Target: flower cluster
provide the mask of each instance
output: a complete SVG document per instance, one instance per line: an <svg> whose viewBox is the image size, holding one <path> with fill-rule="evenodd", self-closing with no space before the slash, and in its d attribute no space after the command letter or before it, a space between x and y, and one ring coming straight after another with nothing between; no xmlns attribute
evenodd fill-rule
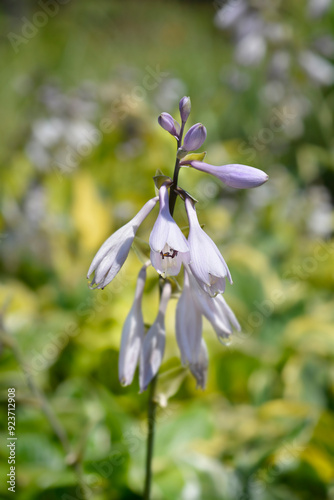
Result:
<svg viewBox="0 0 334 500"><path fill-rule="evenodd" d="M95 273L90 286L94 288L103 288L109 284L123 266L140 225L159 201L159 213L149 237L150 259L142 268L139 273L133 305L126 319L123 328L119 360L119 378L122 385L128 385L132 382L137 365L139 364L139 378L141 391L145 390L160 368L165 348L165 316L167 305L172 293L172 281L168 278L178 276L183 265L184 279L183 290L179 298L176 310L176 337L183 364L188 366L200 387L205 388L208 363L208 357L206 345L202 335L202 316L207 317L219 339L227 339L232 333L232 329L241 330L238 321L223 297L227 279L232 285L232 278L227 265L217 246L201 227L197 217L195 201L188 193L178 186L178 176L180 168L187 166L214 175L228 186L239 189L259 186L267 181L268 177L264 172L249 166L234 164L215 166L203 162L204 154L188 154L201 147L206 138L206 129L200 122L190 127L182 142L185 125L190 113L191 106L189 97L183 97L180 102L181 125L169 113L162 113L158 118L159 125L177 139L177 153L173 179L164 176L157 196L148 201L133 219L106 240L96 254L88 271L88 278ZM161 293L158 314L153 324L146 333L144 323L141 304L145 286L146 270L151 264L160 276ZM184 203L189 223L189 233L187 239L173 218L173 214L177 195Z"/></svg>

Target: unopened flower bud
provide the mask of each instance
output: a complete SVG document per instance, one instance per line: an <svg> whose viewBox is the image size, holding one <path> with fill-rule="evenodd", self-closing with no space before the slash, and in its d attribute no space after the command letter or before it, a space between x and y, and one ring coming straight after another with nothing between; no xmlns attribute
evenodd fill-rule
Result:
<svg viewBox="0 0 334 500"><path fill-rule="evenodd" d="M187 164L196 169L210 174L215 176L228 186L238 189L252 188L260 186L268 180L268 176L266 173L259 169L245 165L239 164L231 164L220 166L215 166L199 161L191 161Z"/></svg>
<svg viewBox="0 0 334 500"><path fill-rule="evenodd" d="M163 111L158 118L158 122L161 127L167 131L173 136L177 139L179 138L180 129L180 125L178 123L169 113L164 112Z"/></svg>
<svg viewBox="0 0 334 500"><path fill-rule="evenodd" d="M207 134L206 128L201 123L197 123L191 127L184 138L183 149L187 151L193 151L199 149L205 141Z"/></svg>
<svg viewBox="0 0 334 500"><path fill-rule="evenodd" d="M179 105L180 114L182 122L186 122L189 116L191 109L191 102L190 97L186 97L186 96L180 100Z"/></svg>

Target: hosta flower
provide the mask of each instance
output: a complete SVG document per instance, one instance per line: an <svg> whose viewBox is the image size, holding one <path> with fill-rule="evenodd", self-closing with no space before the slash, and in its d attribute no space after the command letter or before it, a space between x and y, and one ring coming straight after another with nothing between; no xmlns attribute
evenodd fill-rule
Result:
<svg viewBox="0 0 334 500"><path fill-rule="evenodd" d="M176 307L176 338L180 351L182 364L187 365L187 364L196 363L200 355L202 335L202 313L195 296L195 289L190 286L190 271L188 273L185 268L183 290Z"/></svg>
<svg viewBox="0 0 334 500"><path fill-rule="evenodd" d="M157 373L161 364L165 347L165 315L167 306L171 293L171 286L168 282L164 284L160 302L159 311L155 321L144 338L140 359L140 374L139 378L140 384L140 390L144 391L153 378Z"/></svg>
<svg viewBox="0 0 334 500"><path fill-rule="evenodd" d="M146 278L146 264L139 272L135 294L135 298L131 309L125 321L122 332L120 353L119 354L119 379L121 384L126 386L132 383L133 378L139 358L145 331L142 310L142 300Z"/></svg>
<svg viewBox="0 0 334 500"><path fill-rule="evenodd" d="M204 292L190 271L190 268L186 267L191 290L193 292L195 301L199 310L201 311L202 315L206 317L211 324L216 333L219 340L227 339L232 334L233 328L240 332L240 326L233 312L226 302L223 296L219 294L213 297Z"/></svg>
<svg viewBox="0 0 334 500"><path fill-rule="evenodd" d="M240 332L240 326L234 314L222 296L211 297L206 293L200 287L191 272L190 267L186 265L184 276L184 287L176 308L176 338L180 351L182 364L188 365L192 373L196 378L198 386L204 388L205 385L208 362L206 346L202 338L202 315L208 319L215 331L219 340L228 338L232 333L232 326Z"/></svg>
<svg viewBox="0 0 334 500"><path fill-rule="evenodd" d="M228 186L239 189L252 188L260 186L268 180L268 175L259 169L241 164L231 164L220 166L215 166L199 161L191 161L189 162L181 162L181 165L188 165L196 169L210 174L215 176Z"/></svg>
<svg viewBox="0 0 334 500"><path fill-rule="evenodd" d="M186 151L194 151L200 148L206 139L207 133L205 126L200 123L197 123L190 128L186 134L183 142L182 149Z"/></svg>
<svg viewBox="0 0 334 500"><path fill-rule="evenodd" d="M136 233L140 225L148 215L154 207L159 197L155 197L147 202L132 220L119 229L104 242L98 251L93 260L88 271L87 277L88 279L95 270L95 274L90 286L96 288L103 288L111 282L120 270L126 260Z"/></svg>
<svg viewBox="0 0 334 500"><path fill-rule="evenodd" d="M169 208L169 203L168 190L166 185L162 185L159 191L160 211L150 236L149 242L151 250L150 256L152 264L158 273L168 276L173 276L179 274L182 262L189 263L189 249L187 241L180 229L175 222L170 213Z"/></svg>
<svg viewBox="0 0 334 500"><path fill-rule="evenodd" d="M167 131L178 140L180 132L180 127L179 123L168 113L164 112L158 117L158 122L161 127Z"/></svg>
<svg viewBox="0 0 334 500"><path fill-rule="evenodd" d="M225 278L227 277L232 285L232 279L226 263L214 242L211 239L202 229L198 221L195 207L193 202L187 197L185 203L189 221L189 234L188 239L190 254L190 268L193 274L204 291L213 296L219 293L223 293L225 289Z"/></svg>
<svg viewBox="0 0 334 500"><path fill-rule="evenodd" d="M180 100L179 105L180 114L182 122L185 123L187 120L189 116L191 109L191 102L190 97L185 96Z"/></svg>

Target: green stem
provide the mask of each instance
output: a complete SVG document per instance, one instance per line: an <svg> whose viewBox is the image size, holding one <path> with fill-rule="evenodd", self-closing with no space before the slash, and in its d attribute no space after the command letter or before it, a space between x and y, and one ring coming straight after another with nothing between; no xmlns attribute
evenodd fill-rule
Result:
<svg viewBox="0 0 334 500"><path fill-rule="evenodd" d="M150 384L149 396L148 405L148 433L147 444L146 467L146 472L144 493L143 500L150 500L150 496L152 475L152 467L153 451L154 443L155 423L155 419L157 403L155 401L155 392L157 381L158 376L156 375L152 380Z"/></svg>
<svg viewBox="0 0 334 500"><path fill-rule="evenodd" d="M150 496L152 477L152 466L154 442L155 426L155 417L157 404L155 400L155 393L158 376L157 374L152 380L149 386L148 411L148 434L147 443L146 466L145 484L143 500L150 500ZM176 158L173 177L173 182L170 188L170 192L169 207L171 215L173 215L177 196L177 192L175 190L178 184L178 177L180 169L180 160ZM181 148L185 122L182 122L179 138L177 144L177 149ZM160 282L160 297L162 292L163 286L162 282L164 281L161 277Z"/></svg>

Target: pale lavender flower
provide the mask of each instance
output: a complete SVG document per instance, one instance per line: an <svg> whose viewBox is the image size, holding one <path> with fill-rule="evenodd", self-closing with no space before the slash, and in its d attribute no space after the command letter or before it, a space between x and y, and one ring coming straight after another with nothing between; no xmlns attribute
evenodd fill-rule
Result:
<svg viewBox="0 0 334 500"><path fill-rule="evenodd" d="M205 126L200 123L197 123L190 128L186 134L183 142L182 149L186 151L194 151L200 148L206 139L207 133Z"/></svg>
<svg viewBox="0 0 334 500"><path fill-rule="evenodd" d="M180 127L179 123L168 113L164 112L163 111L158 118L158 122L161 127L167 131L178 140L179 138L180 131Z"/></svg>
<svg viewBox="0 0 334 500"><path fill-rule="evenodd" d="M219 340L223 341L230 337L233 331L232 326L240 332L240 326L233 312L221 295L215 297L211 297L204 292L191 272L190 268L187 264L185 267L183 290L178 302L176 310L176 337L181 355L181 360L183 365L188 365L192 373L195 377L199 386L204 389L208 362L207 357L206 347L202 338L202 315L208 319L215 331Z"/></svg>
<svg viewBox="0 0 334 500"><path fill-rule="evenodd" d="M155 197L148 201L131 221L119 229L104 242L96 254L92 262L88 271L87 277L88 279L95 270L95 274L90 286L96 288L103 288L113 280L123 265L127 257L136 233L140 225L148 215L154 207L159 197Z"/></svg>
<svg viewBox="0 0 334 500"><path fill-rule="evenodd" d="M215 176L228 186L239 189L252 188L260 186L268 180L268 175L260 169L240 164L231 164L220 166L215 166L199 161L192 161L188 162L181 162L181 165L188 165L196 169L210 174Z"/></svg>
<svg viewBox="0 0 334 500"><path fill-rule="evenodd" d="M176 276L179 272L183 261L188 263L190 258L188 243L185 237L170 214L169 207L168 189L164 183L159 190L160 211L151 233L149 241L151 252L150 256L152 264L159 274L167 276Z"/></svg>
<svg viewBox="0 0 334 500"><path fill-rule="evenodd" d="M134 301L131 309L125 321L122 332L120 353L119 354L119 379L121 384L126 386L132 383L133 377L137 366L145 332L144 323L142 312L142 300L146 278L146 271L147 265L144 265L140 271L138 277Z"/></svg>
<svg viewBox="0 0 334 500"><path fill-rule="evenodd" d="M180 100L179 105L180 114L182 122L185 123L187 120L189 116L191 109L191 102L190 97L186 97L186 96Z"/></svg>
<svg viewBox="0 0 334 500"><path fill-rule="evenodd" d="M176 309L176 338L180 351L182 364L185 365L196 362L199 357L201 348L202 330L202 313L198 305L195 295L195 288L192 288L190 284L190 269L188 273L185 266L183 291L178 301ZM197 282L194 287L198 287Z"/></svg>
<svg viewBox="0 0 334 500"><path fill-rule="evenodd" d="M202 289L211 296L225 292L225 278L227 278L232 285L232 279L227 265L215 243L211 239L202 229L198 221L195 207L193 202L187 197L185 203L189 221L189 232L188 241L190 253L190 268Z"/></svg>
<svg viewBox="0 0 334 500"><path fill-rule="evenodd" d="M165 315L168 302L171 295L171 284L166 282L162 291L158 315L157 316L153 324L144 338L140 359L140 372L139 379L141 392L145 390L160 368L165 348Z"/></svg>

